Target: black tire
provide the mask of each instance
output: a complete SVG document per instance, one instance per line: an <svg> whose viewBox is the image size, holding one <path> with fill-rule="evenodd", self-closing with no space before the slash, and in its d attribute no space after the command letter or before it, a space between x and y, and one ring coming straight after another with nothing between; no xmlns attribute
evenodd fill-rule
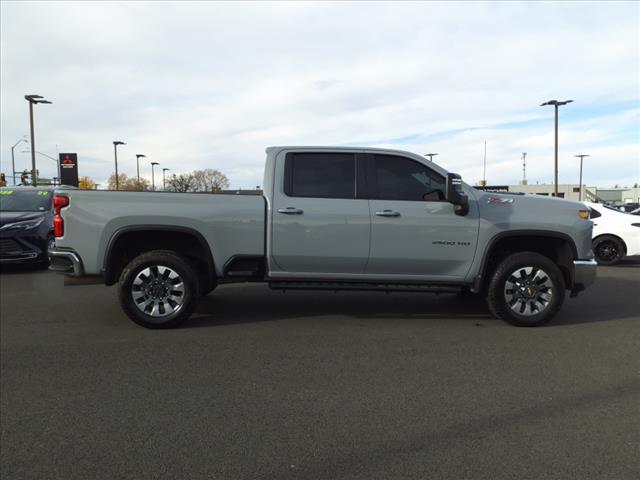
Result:
<svg viewBox="0 0 640 480"><path fill-rule="evenodd" d="M168 250L154 250L142 254L132 260L123 270L118 283L118 296L121 307L130 319L141 326L152 329L163 329L177 327L190 317L196 306L199 295L199 284L197 274L190 262L179 254ZM143 310L144 305L149 305L154 312ZM138 301L134 300L134 296L138 296ZM148 269L149 275L143 274ZM175 275L171 279L168 275ZM145 278L144 283L141 279Z"/></svg>
<svg viewBox="0 0 640 480"><path fill-rule="evenodd" d="M595 239L592 244L593 251L598 264L608 266L614 265L620 262L625 254L625 250L623 242L619 238L608 235L604 235Z"/></svg>
<svg viewBox="0 0 640 480"><path fill-rule="evenodd" d="M37 265L40 268L45 269L49 267L49 263L48 250L53 247L55 247L55 238L51 233L47 239L47 247L45 251L43 251L38 260Z"/></svg>
<svg viewBox="0 0 640 480"><path fill-rule="evenodd" d="M500 262L491 276L487 293L487 303L492 314L512 325L530 327L543 325L552 319L559 310L564 300L565 292L565 282L561 272L555 263L545 256L532 252L520 252L508 256Z"/></svg>

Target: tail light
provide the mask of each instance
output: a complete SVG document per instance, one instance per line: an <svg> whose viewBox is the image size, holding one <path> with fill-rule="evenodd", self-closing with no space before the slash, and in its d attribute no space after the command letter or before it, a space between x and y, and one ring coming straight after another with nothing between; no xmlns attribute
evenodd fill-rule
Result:
<svg viewBox="0 0 640 480"><path fill-rule="evenodd" d="M60 195L55 195L53 200L54 212L53 224L54 230L54 236L57 238L64 236L64 221L61 215L61 209L69 205L69 197Z"/></svg>

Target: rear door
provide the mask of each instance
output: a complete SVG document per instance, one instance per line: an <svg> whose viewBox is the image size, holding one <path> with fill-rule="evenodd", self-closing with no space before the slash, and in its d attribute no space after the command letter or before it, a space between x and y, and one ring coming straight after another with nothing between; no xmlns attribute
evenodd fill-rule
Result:
<svg viewBox="0 0 640 480"><path fill-rule="evenodd" d="M358 173L355 154L350 152L302 152L283 153L276 161L276 173L272 208L271 251L272 262L270 272L272 276L311 277L321 277L340 276L344 274L363 274L368 259L370 236L370 221L368 200L357 198L357 185L364 180Z"/></svg>
<svg viewBox="0 0 640 480"><path fill-rule="evenodd" d="M444 200L445 178L425 164L401 155L368 155L367 182L369 190L371 217L371 251L366 273L388 276L418 276L426 280L458 281L465 277L472 263L476 247L479 225L477 206L473 203L467 216L456 215L452 204Z"/></svg>

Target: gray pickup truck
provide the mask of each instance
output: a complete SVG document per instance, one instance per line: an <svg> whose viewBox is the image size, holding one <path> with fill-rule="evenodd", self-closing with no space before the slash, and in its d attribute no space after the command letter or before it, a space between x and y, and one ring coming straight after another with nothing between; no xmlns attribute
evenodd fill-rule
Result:
<svg viewBox="0 0 640 480"><path fill-rule="evenodd" d="M591 250L591 223L588 209L583 204L561 199L479 191L463 183L459 177L418 155L401 151L368 148L270 147L267 151L263 196L60 190L54 196L56 248L49 250L51 269L84 280L99 279L107 285L117 284L119 300L124 312L136 323L153 329L177 326L191 315L199 297L212 291L219 284L234 282L267 282L272 289L359 290L462 293L469 292L485 295L491 312L497 317L517 326L538 326L550 320L561 307L567 289L573 297L594 281L597 268Z"/></svg>

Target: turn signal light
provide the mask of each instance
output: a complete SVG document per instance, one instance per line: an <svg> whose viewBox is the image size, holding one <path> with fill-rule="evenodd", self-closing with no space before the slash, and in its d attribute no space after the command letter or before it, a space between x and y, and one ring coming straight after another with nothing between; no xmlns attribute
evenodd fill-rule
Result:
<svg viewBox="0 0 640 480"><path fill-rule="evenodd" d="M579 210L578 214L581 219L589 219L590 217L590 211L588 210Z"/></svg>
<svg viewBox="0 0 640 480"><path fill-rule="evenodd" d="M64 236L64 221L61 215L61 209L69 205L69 199L67 196L55 195L53 200L54 212L53 224L54 230L54 236L57 238Z"/></svg>

